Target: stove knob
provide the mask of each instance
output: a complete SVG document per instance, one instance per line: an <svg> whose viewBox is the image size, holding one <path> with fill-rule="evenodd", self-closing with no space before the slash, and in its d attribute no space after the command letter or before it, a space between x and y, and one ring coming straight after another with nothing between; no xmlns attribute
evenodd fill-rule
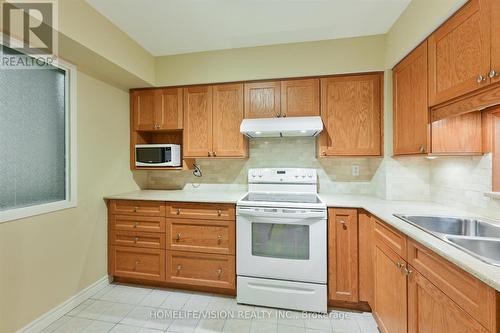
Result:
<svg viewBox="0 0 500 333"><path fill-rule="evenodd" d="M312 174L309 174L308 177L311 178L312 178Z"/></svg>
<svg viewBox="0 0 500 333"><path fill-rule="evenodd" d="M305 178L307 176L303 175L302 174L302 178Z"/></svg>
<svg viewBox="0 0 500 333"><path fill-rule="evenodd" d="M259 174L259 178L262 178L262 174Z"/></svg>

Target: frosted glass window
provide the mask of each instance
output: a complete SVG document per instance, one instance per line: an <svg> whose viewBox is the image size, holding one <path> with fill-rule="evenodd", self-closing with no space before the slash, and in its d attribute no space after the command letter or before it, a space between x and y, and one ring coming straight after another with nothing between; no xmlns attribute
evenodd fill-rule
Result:
<svg viewBox="0 0 500 333"><path fill-rule="evenodd" d="M66 71L54 67L42 69L16 69L0 70L0 211L66 200L67 183L66 166L66 102Z"/></svg>

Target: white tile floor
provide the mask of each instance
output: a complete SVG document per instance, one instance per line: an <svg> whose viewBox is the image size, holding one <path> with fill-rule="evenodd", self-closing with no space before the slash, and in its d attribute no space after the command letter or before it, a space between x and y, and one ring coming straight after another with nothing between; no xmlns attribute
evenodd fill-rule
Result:
<svg viewBox="0 0 500 333"><path fill-rule="evenodd" d="M166 289L148 288L119 284L108 286L44 329L43 332L68 333L84 332L143 333L178 332L214 332L309 333L337 332L354 333L379 333L372 314L331 310L328 316L319 317L320 315L236 304L235 298L208 294ZM199 318L204 315L211 315L211 317Z"/></svg>

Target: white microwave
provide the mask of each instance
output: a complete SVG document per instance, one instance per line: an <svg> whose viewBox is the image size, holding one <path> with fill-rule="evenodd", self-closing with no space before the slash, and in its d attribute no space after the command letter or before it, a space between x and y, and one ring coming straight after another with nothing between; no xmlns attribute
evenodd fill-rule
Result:
<svg viewBox="0 0 500 333"><path fill-rule="evenodd" d="M135 146L135 165L143 167L176 167L181 166L181 158L180 145L174 144L140 144Z"/></svg>

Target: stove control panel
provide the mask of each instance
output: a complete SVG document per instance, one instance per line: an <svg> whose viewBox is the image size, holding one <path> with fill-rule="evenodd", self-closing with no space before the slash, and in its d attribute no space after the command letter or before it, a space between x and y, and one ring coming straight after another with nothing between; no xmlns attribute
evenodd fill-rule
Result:
<svg viewBox="0 0 500 333"><path fill-rule="evenodd" d="M255 169L249 169L248 174L248 179L249 183L277 183L300 184L317 184L317 173L316 169L300 168L257 168Z"/></svg>

